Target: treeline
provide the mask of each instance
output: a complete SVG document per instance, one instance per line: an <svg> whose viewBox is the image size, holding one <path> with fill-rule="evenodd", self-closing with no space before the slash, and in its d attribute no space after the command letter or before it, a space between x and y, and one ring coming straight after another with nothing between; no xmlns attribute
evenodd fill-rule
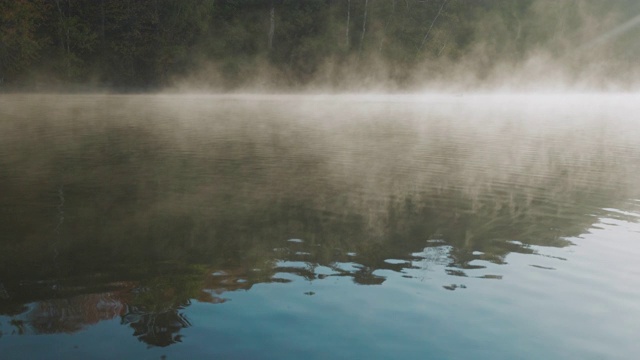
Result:
<svg viewBox="0 0 640 360"><path fill-rule="evenodd" d="M187 0L0 0L0 82L4 88L35 88L51 86L80 86L100 88L146 90L182 84L225 90L248 86L291 88L314 85L336 88L349 88L355 85L403 88L464 73L482 81L511 66L520 66L534 55L567 65L575 77L596 67L605 75L628 79L628 74L620 75L621 66L633 67L638 50L630 31L618 33L603 44L595 40L631 18L640 8L633 0L609 2L592 0L553 1L546 0Z"/></svg>

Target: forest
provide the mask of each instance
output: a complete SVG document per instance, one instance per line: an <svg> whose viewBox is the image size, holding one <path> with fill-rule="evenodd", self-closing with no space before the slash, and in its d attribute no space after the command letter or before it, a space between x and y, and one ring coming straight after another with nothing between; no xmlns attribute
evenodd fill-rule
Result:
<svg viewBox="0 0 640 360"><path fill-rule="evenodd" d="M146 92L170 88L220 91L329 89L334 90L416 90L428 84L485 87L537 81L603 88L631 88L640 76L637 65L640 49L637 43L640 3L634 0L605 1L593 0L204 0L0 0L0 91L99 90Z"/></svg>

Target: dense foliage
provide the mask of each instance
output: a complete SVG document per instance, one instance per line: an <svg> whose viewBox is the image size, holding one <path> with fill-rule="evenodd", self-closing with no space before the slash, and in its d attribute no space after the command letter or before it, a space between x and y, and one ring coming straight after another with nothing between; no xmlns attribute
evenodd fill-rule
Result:
<svg viewBox="0 0 640 360"><path fill-rule="evenodd" d="M0 87L34 89L61 86L146 90L179 84L223 90L251 86L290 88L309 86L337 88L373 87L406 88L429 82L467 79L484 82L512 69L540 69L535 60L548 64L544 71L559 67L573 82L597 71L599 77L616 81L630 79L639 50L634 41L634 29L629 26L616 33L615 28L628 23L640 9L637 1L551 0L191 0L0 0Z"/></svg>

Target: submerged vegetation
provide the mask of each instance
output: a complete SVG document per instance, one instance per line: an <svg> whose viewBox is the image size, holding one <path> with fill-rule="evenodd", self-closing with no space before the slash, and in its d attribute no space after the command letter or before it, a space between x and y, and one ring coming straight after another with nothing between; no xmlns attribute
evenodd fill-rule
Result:
<svg viewBox="0 0 640 360"><path fill-rule="evenodd" d="M550 0L425 0L197 0L187 1L165 0L0 0L0 89L73 89L152 90L168 87L222 90L267 88L296 89L312 87L335 89L410 89L430 84L503 85L507 73L512 85L533 79L596 87L631 86L638 77L636 60L640 55L634 18L640 11L639 2L631 0L611 1L589 0L556 1Z"/></svg>

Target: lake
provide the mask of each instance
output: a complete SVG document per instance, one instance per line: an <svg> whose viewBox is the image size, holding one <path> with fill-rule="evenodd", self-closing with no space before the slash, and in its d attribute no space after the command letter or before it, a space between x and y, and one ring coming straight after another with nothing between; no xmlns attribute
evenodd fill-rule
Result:
<svg viewBox="0 0 640 360"><path fill-rule="evenodd" d="M0 95L0 352L2 359L211 359L427 359L631 359L640 352L640 96L634 94L294 95L4 95Z"/></svg>

